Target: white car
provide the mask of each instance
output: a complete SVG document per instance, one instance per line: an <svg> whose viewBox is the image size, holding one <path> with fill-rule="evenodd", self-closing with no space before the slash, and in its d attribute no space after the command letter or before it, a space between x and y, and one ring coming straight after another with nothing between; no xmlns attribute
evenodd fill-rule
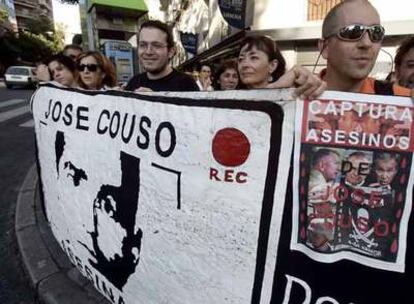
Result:
<svg viewBox="0 0 414 304"><path fill-rule="evenodd" d="M10 66L6 71L5 76L4 74L5 80L5 84L7 88L11 88L16 85L21 86L28 86L33 87L38 81L35 73L36 69L35 67L25 66Z"/></svg>

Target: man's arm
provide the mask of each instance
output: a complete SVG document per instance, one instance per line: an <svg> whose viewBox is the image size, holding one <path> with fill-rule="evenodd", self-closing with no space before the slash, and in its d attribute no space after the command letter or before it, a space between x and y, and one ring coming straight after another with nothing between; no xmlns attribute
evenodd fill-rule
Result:
<svg viewBox="0 0 414 304"><path fill-rule="evenodd" d="M272 88L277 89L281 88L294 87L296 88L295 95L303 99L308 98L313 99L318 97L325 91L327 86L325 82L305 68L300 66L295 66L283 75L275 82L269 84L266 88Z"/></svg>

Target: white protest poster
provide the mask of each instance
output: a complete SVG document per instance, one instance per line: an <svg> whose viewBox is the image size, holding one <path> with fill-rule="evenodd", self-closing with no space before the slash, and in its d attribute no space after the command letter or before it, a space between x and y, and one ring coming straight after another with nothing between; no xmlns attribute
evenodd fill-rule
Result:
<svg viewBox="0 0 414 304"><path fill-rule="evenodd" d="M275 90L222 93L188 93L141 95L116 91L94 92L58 88L51 85L43 85L35 94L32 102L42 186L47 214L53 233L71 260L90 281L113 303L269 303L272 292L278 241L293 140L294 108L292 102L288 103L282 92Z"/></svg>
<svg viewBox="0 0 414 304"><path fill-rule="evenodd" d="M304 253L314 260L323 263L332 263L342 260L348 260L375 269L404 273L406 266L408 224L412 208L413 166L412 158L413 146L413 105L409 98L349 94L327 93L321 99L301 102L297 109L296 125L294 191L291 248Z"/></svg>

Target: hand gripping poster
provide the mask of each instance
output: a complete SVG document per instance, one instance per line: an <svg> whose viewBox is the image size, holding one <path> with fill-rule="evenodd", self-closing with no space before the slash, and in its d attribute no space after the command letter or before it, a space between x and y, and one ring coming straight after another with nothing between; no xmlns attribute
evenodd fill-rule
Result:
<svg viewBox="0 0 414 304"><path fill-rule="evenodd" d="M388 98L381 96L353 95L333 95L332 99L328 93L323 99L303 101L297 109L297 137L295 141L295 161L293 217L293 229L291 243L291 248L305 254L318 262L331 263L341 260L349 260L373 268L403 273L405 269L407 230L411 207L412 192L413 110L411 102L408 98Z"/></svg>
<svg viewBox="0 0 414 304"><path fill-rule="evenodd" d="M245 92L181 93L163 93L142 95L116 91L88 91L59 88L49 84L39 87L32 100L41 183L47 216L55 237L72 262L111 303L147 304L156 303L270 303L287 179L292 152L294 127L294 105L283 91L269 90Z"/></svg>

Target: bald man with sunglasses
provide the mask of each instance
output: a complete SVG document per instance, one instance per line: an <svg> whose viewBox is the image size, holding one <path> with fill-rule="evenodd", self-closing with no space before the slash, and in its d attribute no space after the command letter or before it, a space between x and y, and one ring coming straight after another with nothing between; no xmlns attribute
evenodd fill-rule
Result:
<svg viewBox="0 0 414 304"><path fill-rule="evenodd" d="M323 23L322 30L322 38L319 42L319 49L322 55L327 61L327 68L321 73L321 77L327 82L327 89L340 91L366 93L386 95L392 95L411 96L410 90L390 84L378 81L368 77L374 65L381 47L383 39L385 35L385 30L381 25L379 14L375 8L366 0L345 0L336 5L327 15Z"/></svg>

